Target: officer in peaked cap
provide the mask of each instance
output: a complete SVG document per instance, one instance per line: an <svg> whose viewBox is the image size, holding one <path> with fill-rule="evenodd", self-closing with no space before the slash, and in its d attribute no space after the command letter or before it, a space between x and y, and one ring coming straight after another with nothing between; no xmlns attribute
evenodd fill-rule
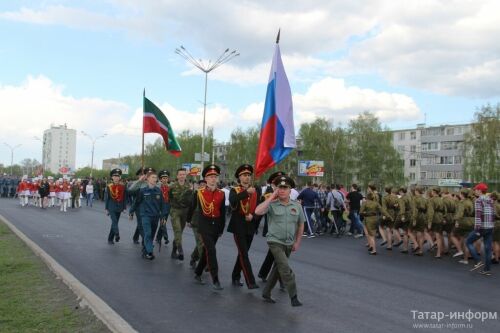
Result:
<svg viewBox="0 0 500 333"><path fill-rule="evenodd" d="M168 177L169 179L170 175L170 172L167 170L161 170L158 174L159 179L163 178L164 177Z"/></svg>
<svg viewBox="0 0 500 333"><path fill-rule="evenodd" d="M211 175L220 175L220 167L217 166L212 164L205 167L202 172L202 177L204 178Z"/></svg>
<svg viewBox="0 0 500 333"><path fill-rule="evenodd" d="M239 166L235 172L235 178L239 180L240 175L245 174L245 173L248 174L252 175L253 173L253 168L251 165L247 164L242 164L244 165Z"/></svg>
<svg viewBox="0 0 500 333"><path fill-rule="evenodd" d="M293 188L295 187L295 183L293 179L287 176L279 176L281 177L276 177L273 182L276 187L286 187Z"/></svg>
<svg viewBox="0 0 500 333"><path fill-rule="evenodd" d="M117 168L110 170L110 177L117 176L121 177L122 173L122 170L118 168Z"/></svg>

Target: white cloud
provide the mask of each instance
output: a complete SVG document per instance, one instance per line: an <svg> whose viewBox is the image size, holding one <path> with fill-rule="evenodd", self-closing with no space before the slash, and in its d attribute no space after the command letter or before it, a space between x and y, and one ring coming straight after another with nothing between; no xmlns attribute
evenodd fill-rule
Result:
<svg viewBox="0 0 500 333"><path fill-rule="evenodd" d="M241 57L215 71L212 78L243 84L262 83L267 76L274 39L278 28L282 27L282 52L285 57L285 65L292 79L309 80L329 75L340 76L358 73L375 73L394 84L401 84L442 94L478 97L500 96L500 86L495 83L500 74L499 62L500 44L494 42L500 33L499 17L500 3L495 0L473 1L449 0L403 1L381 0L357 2L312 0L308 1L247 1L215 0L210 2L165 0L140 2L129 0L113 0L100 5L107 10L61 5L41 5L35 8L22 8L16 11L0 13L0 19L40 24L56 24L81 29L119 30L138 37L160 41L171 40L185 40L187 46L203 57L213 58L229 46L241 51Z"/></svg>

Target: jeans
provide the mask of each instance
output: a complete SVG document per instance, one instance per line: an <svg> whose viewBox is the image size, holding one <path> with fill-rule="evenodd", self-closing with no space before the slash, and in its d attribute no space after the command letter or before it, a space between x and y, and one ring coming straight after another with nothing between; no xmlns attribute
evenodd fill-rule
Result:
<svg viewBox="0 0 500 333"><path fill-rule="evenodd" d="M478 231L472 231L468 236L466 240L466 244L468 248L476 263L480 262L480 256L477 252L473 244L477 240L482 237L484 244L485 266L485 271L490 271L491 261L492 248L493 230L492 228L488 229L481 229L477 232Z"/></svg>
<svg viewBox="0 0 500 333"><path fill-rule="evenodd" d="M90 203L90 207L92 207L93 203L94 193L87 193L86 198L86 205L89 206L89 201Z"/></svg>
<svg viewBox="0 0 500 333"><path fill-rule="evenodd" d="M363 227L360 218L359 211L355 210L351 210L349 214L349 217L351 221L351 228L350 232L353 233L356 229L358 232L358 234L363 234Z"/></svg>

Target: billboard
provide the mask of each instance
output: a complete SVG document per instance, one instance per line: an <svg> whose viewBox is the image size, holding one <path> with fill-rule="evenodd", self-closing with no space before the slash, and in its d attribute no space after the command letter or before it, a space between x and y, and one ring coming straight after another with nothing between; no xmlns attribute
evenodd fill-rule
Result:
<svg viewBox="0 0 500 333"><path fill-rule="evenodd" d="M201 176L201 164L197 163L183 163L182 166L182 168L186 169L189 176Z"/></svg>
<svg viewBox="0 0 500 333"><path fill-rule="evenodd" d="M319 161L310 160L306 161L299 161L299 166L298 175L301 176L319 177L323 177L324 175L324 161Z"/></svg>
<svg viewBox="0 0 500 333"><path fill-rule="evenodd" d="M113 163L109 165L110 169L111 170L117 168L121 169L123 175L128 175L129 173L129 166L128 164L118 163Z"/></svg>

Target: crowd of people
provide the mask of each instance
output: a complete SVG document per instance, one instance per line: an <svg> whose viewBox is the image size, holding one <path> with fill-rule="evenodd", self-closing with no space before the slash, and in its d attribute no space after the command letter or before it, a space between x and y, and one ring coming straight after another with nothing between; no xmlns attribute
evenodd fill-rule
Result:
<svg viewBox="0 0 500 333"><path fill-rule="evenodd" d="M500 205L497 192L489 193L486 184L480 183L472 189L466 188L453 192L435 187L426 190L422 187L386 187L380 194L375 184L369 184L364 195L357 184L352 184L348 192L340 183L328 186L309 183L299 191L294 181L283 172L274 172L263 186L255 186L253 178L253 167L244 163L235 172L235 182L230 185L219 183L220 167L211 164L202 170L202 179L198 182L188 182L186 169L176 170L175 180L171 181L169 171L143 167L136 172L136 181L124 180L120 168L110 171L110 181L87 179L34 179L6 177L0 178L0 188L3 197L19 197L21 207L31 205L42 208L59 206L64 213L68 207L79 208L85 198L87 206L92 206L94 197L104 201L105 211L112 221L107 240L111 246L120 241L119 221L122 213L136 220L136 229L132 238L134 243L141 244L141 255L146 260L155 260L154 247L170 243L166 225L170 222L173 232L171 258L182 262L187 255L194 270L195 283L204 285L203 272L209 272L215 290L223 290L219 278L216 245L224 231L233 233L236 257L231 279L234 287L259 288L249 258L249 253L253 238L261 228L270 249L256 276L266 283L262 296L266 302L275 303L270 293L278 281L281 289L288 291L292 306L300 306L294 274L287 260L291 253L298 250L303 237L312 238L328 235L366 237L366 246L370 255L377 255L377 248L383 246L388 252L397 249L403 254L423 256L426 251L439 260L448 254L463 265L473 261L472 271L476 270L484 275L491 275L491 264L497 264L500 256ZM183 243L183 232L186 226L192 229L196 245L190 254L185 254Z"/></svg>

